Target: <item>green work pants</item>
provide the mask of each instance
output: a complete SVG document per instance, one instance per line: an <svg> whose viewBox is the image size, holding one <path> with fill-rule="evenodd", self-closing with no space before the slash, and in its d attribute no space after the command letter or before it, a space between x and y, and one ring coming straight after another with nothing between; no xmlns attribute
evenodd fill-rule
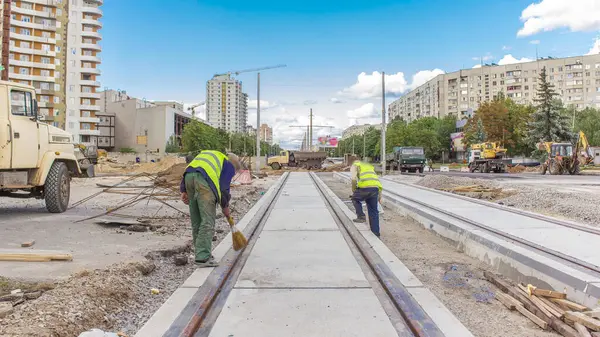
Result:
<svg viewBox="0 0 600 337"><path fill-rule="evenodd" d="M203 262L207 260L211 257L212 243L212 239L214 235L216 214L216 206L217 200L206 179L200 173L194 172L185 174L185 185L189 200L189 205L192 229L192 234L195 257L195 261L199 262Z"/></svg>

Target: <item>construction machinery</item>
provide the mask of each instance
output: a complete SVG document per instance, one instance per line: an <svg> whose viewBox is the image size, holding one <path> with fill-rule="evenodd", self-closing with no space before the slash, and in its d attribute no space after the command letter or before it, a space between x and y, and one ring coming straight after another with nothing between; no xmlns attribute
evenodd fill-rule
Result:
<svg viewBox="0 0 600 337"><path fill-rule="evenodd" d="M507 154L507 149L503 147L497 142L483 142L485 143L473 144L470 150L468 167L470 172L475 172L488 173L493 172L498 173L502 173L506 172L506 167L512 164L512 159L506 158Z"/></svg>
<svg viewBox="0 0 600 337"><path fill-rule="evenodd" d="M545 150L547 154L547 159L542 165L541 174L561 175L567 173L571 175L579 174L582 166L591 164L594 158L593 153L586 136L584 132L580 131L575 145L564 142L560 143L548 142L543 142L538 144L538 148L543 151Z"/></svg>
<svg viewBox="0 0 600 337"><path fill-rule="evenodd" d="M298 167L306 169L321 169L323 161L327 158L327 152L303 152L281 151L280 156L269 157L267 163L272 169L277 170L281 169L283 167Z"/></svg>
<svg viewBox="0 0 600 337"><path fill-rule="evenodd" d="M61 213L67 210L70 197L70 183L72 175L82 175L72 141L72 135L56 127L40 122L38 118L38 107L35 98L35 87L10 82L0 81L0 159L0 197L44 199L48 211L54 213Z"/></svg>
<svg viewBox="0 0 600 337"><path fill-rule="evenodd" d="M97 146L93 145L75 144L75 155L79 164L81 170L86 173L86 176L91 178L95 176L95 171L94 167L98 162L98 158L103 155L105 155L106 151L98 149Z"/></svg>
<svg viewBox="0 0 600 337"><path fill-rule="evenodd" d="M393 152L386 155L386 169L391 170L399 170L402 172L416 172L423 173L426 161L423 147L397 147L399 146L393 148Z"/></svg>

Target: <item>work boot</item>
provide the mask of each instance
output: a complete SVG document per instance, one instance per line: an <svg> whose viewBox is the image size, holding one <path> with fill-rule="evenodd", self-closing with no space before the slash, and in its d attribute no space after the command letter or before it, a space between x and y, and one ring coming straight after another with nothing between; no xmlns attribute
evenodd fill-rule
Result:
<svg viewBox="0 0 600 337"><path fill-rule="evenodd" d="M217 267L219 265L217 261L211 256L212 257L207 260L203 261L195 261L195 263L196 267L201 268Z"/></svg>
<svg viewBox="0 0 600 337"><path fill-rule="evenodd" d="M353 220L353 222L358 223L366 223L366 217L364 216L358 216L357 218Z"/></svg>

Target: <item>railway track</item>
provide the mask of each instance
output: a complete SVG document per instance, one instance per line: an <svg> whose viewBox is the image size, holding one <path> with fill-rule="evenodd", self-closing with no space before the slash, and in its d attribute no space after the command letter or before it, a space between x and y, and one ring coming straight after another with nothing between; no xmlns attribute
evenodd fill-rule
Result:
<svg viewBox="0 0 600 337"><path fill-rule="evenodd" d="M375 294L389 319L398 336L427 337L440 337L445 336L438 326L398 279L344 212L339 204L333 201L326 191L327 187L314 173L310 173L310 182L315 188L349 247L354 257L367 277ZM244 231L249 241L249 245L239 252L229 251L221 261L220 265L211 272L203 286L199 288L188 304L163 336L174 337L209 336L222 310L255 246L260 235L264 228L288 181L290 174L286 173L276 187L276 192L271 194L269 199ZM269 316L260 319L268 323Z"/></svg>

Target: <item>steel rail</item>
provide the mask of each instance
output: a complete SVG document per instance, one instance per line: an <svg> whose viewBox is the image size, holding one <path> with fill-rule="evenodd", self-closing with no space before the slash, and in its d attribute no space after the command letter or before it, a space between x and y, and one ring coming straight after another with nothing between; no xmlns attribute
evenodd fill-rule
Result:
<svg viewBox="0 0 600 337"><path fill-rule="evenodd" d="M309 174L326 204L342 227L372 272L376 277L382 287L412 333L417 337L443 337L445 336L434 322L393 273L381 258L344 213L340 206L332 202L322 186L320 185L325 183L313 173Z"/></svg>

